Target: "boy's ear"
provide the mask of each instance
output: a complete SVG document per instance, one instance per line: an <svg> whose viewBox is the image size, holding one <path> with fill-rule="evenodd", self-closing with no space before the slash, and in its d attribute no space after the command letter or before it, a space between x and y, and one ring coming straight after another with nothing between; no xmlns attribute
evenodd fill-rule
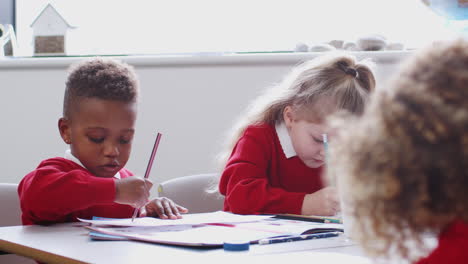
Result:
<svg viewBox="0 0 468 264"><path fill-rule="evenodd" d="M71 142L71 135L70 122L68 119L61 117L58 121L58 126L60 134L62 138L66 144L70 144Z"/></svg>

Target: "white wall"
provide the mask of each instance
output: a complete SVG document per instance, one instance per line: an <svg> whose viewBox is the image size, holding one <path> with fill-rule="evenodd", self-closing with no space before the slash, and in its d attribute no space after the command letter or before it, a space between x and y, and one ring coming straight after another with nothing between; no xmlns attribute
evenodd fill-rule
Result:
<svg viewBox="0 0 468 264"><path fill-rule="evenodd" d="M233 121L249 102L264 88L280 80L291 67L301 61L316 56L312 54L264 54L260 55L248 55L205 57L120 57L125 61L135 66L141 82L141 94L134 146L127 168L140 175L144 174L155 136L158 131L163 134L150 178L156 183L169 179L197 173L213 172L215 168L214 156L220 149L220 143L226 130L230 127ZM23 59L0 59L0 84L2 97L0 105L1 139L0 155L2 167L0 182L18 183L23 176L36 167L41 160L56 156L62 156L66 148L58 133L57 122L61 115L63 94L67 67L80 58L44 58L38 59L27 58ZM355 53L359 57L372 57L377 64L376 72L378 84L382 84L395 69L400 61L408 56L408 52Z"/></svg>

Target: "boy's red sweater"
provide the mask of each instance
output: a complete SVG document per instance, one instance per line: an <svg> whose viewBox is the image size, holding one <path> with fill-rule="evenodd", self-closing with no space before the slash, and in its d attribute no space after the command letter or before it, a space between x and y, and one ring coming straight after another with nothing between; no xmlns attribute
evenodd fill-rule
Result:
<svg viewBox="0 0 468 264"><path fill-rule="evenodd" d="M93 175L87 170L74 162L70 160L58 157L42 161L36 169L25 176L19 184L18 189L22 213L22 221L24 225L39 224L43 225L56 223L77 221L77 218L90 219L94 216L116 218L127 218L132 216L133 211L133 207L115 203L115 178L100 178ZM121 179L134 175L129 171L123 168L120 172Z"/></svg>

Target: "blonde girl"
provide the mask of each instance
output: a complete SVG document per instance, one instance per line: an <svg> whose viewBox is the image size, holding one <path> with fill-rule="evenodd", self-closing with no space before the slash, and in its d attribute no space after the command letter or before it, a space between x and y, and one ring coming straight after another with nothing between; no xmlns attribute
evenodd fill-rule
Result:
<svg viewBox="0 0 468 264"><path fill-rule="evenodd" d="M252 102L247 112L233 128L232 136L228 140L229 144L222 158L224 168L219 183L219 192L225 196L224 210L241 214L282 213L328 215L333 215L340 209L335 189L331 187L325 187L321 178L322 168L325 161L325 156L322 135L328 133L324 121L328 115L339 110L346 110L357 115L362 113L369 96L375 86L375 78L368 63L358 62L353 56L341 53L334 53L315 58L296 67L277 85L270 88Z"/></svg>
<svg viewBox="0 0 468 264"><path fill-rule="evenodd" d="M441 263L465 263L468 259L468 44L465 39L435 44L418 52L401 68L387 88L379 91L361 119L342 123L346 130L330 146L330 176L336 175L337 184L350 188L339 188L344 200L343 213L352 219L351 237L362 245L369 254L379 259L394 261L394 257L418 264ZM435 249L430 238L438 238Z"/></svg>

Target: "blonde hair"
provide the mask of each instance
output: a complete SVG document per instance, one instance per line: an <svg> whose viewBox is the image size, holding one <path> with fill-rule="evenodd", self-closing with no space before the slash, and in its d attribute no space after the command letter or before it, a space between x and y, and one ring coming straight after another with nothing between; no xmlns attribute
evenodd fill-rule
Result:
<svg viewBox="0 0 468 264"><path fill-rule="evenodd" d="M468 221L468 41L459 40L452 42L446 42L426 48L415 55L402 67L389 84L389 88L378 91L361 119L343 121L340 126L346 127L346 132L339 134L336 140L330 144L330 159L328 177L335 176L343 198L347 205L342 209L353 218L352 238L361 244L370 255L389 258L396 256L414 261L430 250L421 240L426 232L438 232L457 219Z"/></svg>
<svg viewBox="0 0 468 264"><path fill-rule="evenodd" d="M248 106L246 113L242 114L230 132L225 151L220 155L219 162L224 166L232 149L237 141L248 126L263 123L273 125L283 123L283 110L289 105L297 112L299 117L309 121L323 121L327 112L322 110L343 109L356 114L361 114L370 92L375 89L375 80L372 70L373 63L369 60L358 63L353 56L342 53L335 53L321 56L303 63L293 68L280 83L267 89ZM318 102L324 98L332 98L331 104L317 107Z"/></svg>
<svg viewBox="0 0 468 264"><path fill-rule="evenodd" d="M354 114L361 114L370 94L375 88L376 81L372 69L374 65L370 60L357 61L355 57L349 54L338 52L324 55L302 63L292 69L281 82L267 89L259 96L251 102L245 113L243 113L228 134L226 143L222 152L218 155L217 160L220 170L223 169L235 144L248 126L263 123L274 125L284 122L283 117L283 111L288 106L292 107L298 118L313 122L322 122L327 115L337 110L346 110ZM217 189L218 180L217 178L210 188L211 193ZM320 103L325 101L329 104Z"/></svg>

